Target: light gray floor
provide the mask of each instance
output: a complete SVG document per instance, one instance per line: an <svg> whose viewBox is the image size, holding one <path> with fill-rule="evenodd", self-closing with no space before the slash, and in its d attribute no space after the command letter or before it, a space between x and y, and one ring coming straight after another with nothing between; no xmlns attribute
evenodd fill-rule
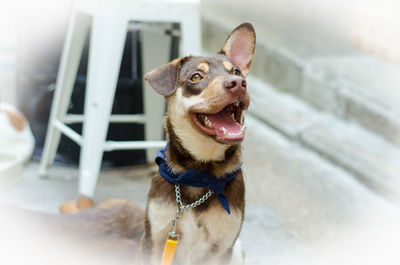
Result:
<svg viewBox="0 0 400 265"><path fill-rule="evenodd" d="M249 116L246 121L248 127L244 146L244 170L246 181L247 196L246 217L241 236L243 246L246 252L246 264L315 264L370 264L366 262L385 256L388 262L379 264L399 264L400 259L396 250L386 246L398 244L399 218L398 208L366 188L353 177L339 168L333 166L320 157L303 149ZM0 193L0 201L34 210L56 213L61 203L76 198L78 172L76 168L53 166L49 179L41 179L37 177L38 165L32 162L27 165L23 180L16 185ZM126 198L144 207L152 173L153 168L142 167L122 170L102 171L95 198L97 202L113 197ZM363 249L358 248L362 242Z"/></svg>

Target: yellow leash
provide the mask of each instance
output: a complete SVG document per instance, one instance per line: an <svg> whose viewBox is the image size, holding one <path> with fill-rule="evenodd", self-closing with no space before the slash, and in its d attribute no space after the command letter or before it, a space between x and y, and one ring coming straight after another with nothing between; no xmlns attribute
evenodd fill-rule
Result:
<svg viewBox="0 0 400 265"><path fill-rule="evenodd" d="M161 262L161 265L171 265L173 261L176 250L176 249L178 242L178 238L170 238L170 235L167 239L164 249Z"/></svg>

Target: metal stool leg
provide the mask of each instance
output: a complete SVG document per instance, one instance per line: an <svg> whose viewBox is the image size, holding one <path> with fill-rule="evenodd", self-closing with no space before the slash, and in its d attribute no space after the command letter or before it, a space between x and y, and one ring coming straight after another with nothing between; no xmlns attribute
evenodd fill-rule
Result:
<svg viewBox="0 0 400 265"><path fill-rule="evenodd" d="M71 18L67 32L66 38L59 67L55 90L45 142L39 170L39 175L43 177L47 176L48 168L52 165L58 146L61 134L59 130L55 126L55 120L62 120L67 111L77 72L82 52L91 21L91 17L81 13L74 12Z"/></svg>
<svg viewBox="0 0 400 265"><path fill-rule="evenodd" d="M180 51L182 56L187 56L193 54L197 55L201 53L201 31L200 16L199 12L198 7L193 7L192 11L185 14L181 21L181 44Z"/></svg>
<svg viewBox="0 0 400 265"><path fill-rule="evenodd" d="M83 128L83 140L81 148L80 165L79 194L89 197L93 197L100 169L109 122L109 118L112 109L117 82L127 31L127 21L120 18L117 13L111 12L102 9L104 14L95 15L92 29L87 86L85 100L85 116Z"/></svg>

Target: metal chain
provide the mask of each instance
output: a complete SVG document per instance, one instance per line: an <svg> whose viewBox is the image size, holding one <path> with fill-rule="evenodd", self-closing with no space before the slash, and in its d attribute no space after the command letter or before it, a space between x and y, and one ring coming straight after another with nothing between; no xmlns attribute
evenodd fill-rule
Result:
<svg viewBox="0 0 400 265"><path fill-rule="evenodd" d="M179 238L179 236L176 231L176 228L178 220L180 219L182 215L184 210L188 208L194 208L200 205L206 201L213 193L211 189L204 195L196 201L192 203L187 205L183 205L181 198L180 188L179 185L175 185L175 190L177 206L175 217L173 218L172 223L173 225L172 230L169 234L170 237L175 238Z"/></svg>
<svg viewBox="0 0 400 265"><path fill-rule="evenodd" d="M181 200L181 196L180 189L179 185L175 185L176 201L179 206L180 206L179 208L180 212L183 212L184 209L189 208L194 208L200 205L206 201L213 193L211 189L209 191L196 201L192 203L184 206Z"/></svg>

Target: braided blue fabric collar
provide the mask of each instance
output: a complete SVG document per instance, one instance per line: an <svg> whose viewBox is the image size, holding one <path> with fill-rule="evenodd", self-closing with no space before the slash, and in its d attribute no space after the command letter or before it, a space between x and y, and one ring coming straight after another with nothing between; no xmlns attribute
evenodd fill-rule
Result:
<svg viewBox="0 0 400 265"><path fill-rule="evenodd" d="M230 214L229 204L228 200L224 194L224 190L227 183L236 178L239 171L240 167L232 173L227 174L222 178L217 178L205 171L197 171L193 169L188 170L182 174L177 174L173 173L166 163L166 159L164 155L165 149L160 149L157 154L155 161L159 167L159 171L162 176L168 181L176 185L190 186L197 187L209 187L217 197L217 198L224 209Z"/></svg>

